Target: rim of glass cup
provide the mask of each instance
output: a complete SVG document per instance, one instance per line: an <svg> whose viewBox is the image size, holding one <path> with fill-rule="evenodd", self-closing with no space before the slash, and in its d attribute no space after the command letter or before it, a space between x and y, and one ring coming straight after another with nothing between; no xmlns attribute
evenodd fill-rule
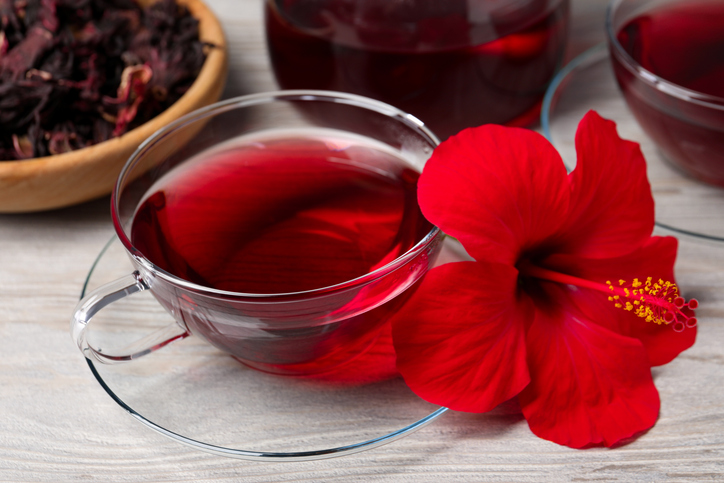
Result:
<svg viewBox="0 0 724 483"><path fill-rule="evenodd" d="M612 0L607 9L606 20L606 32L608 42L623 65L640 80L661 92L685 101L709 108L724 111L724 98L710 95L689 89L669 81L651 72L643 67L629 55L617 39L613 18L617 10L626 0Z"/></svg>
<svg viewBox="0 0 724 483"><path fill-rule="evenodd" d="M418 132L427 139L433 149L439 144L439 139L424 123L414 116L385 103L357 95L323 90L281 90L242 96L215 103L190 113L161 128L142 143L127 160L118 177L111 195L111 214L116 233L123 245L138 263L154 274L175 285L198 292L237 298L261 299L324 295L371 282L386 275L416 256L431 244L441 233L438 227L434 226L421 240L403 254L387 264L357 278L329 286L297 292L264 294L260 293L245 293L221 290L193 283L180 278L162 269L146 258L133 244L126 234L119 215L119 194L128 174L136 165L146 151L158 142L178 130L191 124L231 110L278 101L317 101L349 105L373 111L397 120Z"/></svg>

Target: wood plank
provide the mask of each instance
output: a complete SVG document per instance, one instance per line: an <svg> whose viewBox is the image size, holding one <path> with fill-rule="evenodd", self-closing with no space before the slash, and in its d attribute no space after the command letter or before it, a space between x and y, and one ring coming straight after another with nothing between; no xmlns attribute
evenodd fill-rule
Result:
<svg viewBox="0 0 724 483"><path fill-rule="evenodd" d="M98 481L109 482L166 481L246 481L269 482L340 481L408 482L531 481L719 481L724 470L724 348L724 254L721 245L684 240L678 274L681 284L702 301L700 336L696 346L669 365L653 370L662 400L661 418L655 427L632 443L612 450L596 448L579 452L534 437L515 404L507 404L484 416L450 412L435 423L398 442L364 453L340 459L284 464L263 464L218 457L183 446L152 431L132 419L100 388L68 335L68 321L89 268L112 232L107 198L66 209L26 215L0 215L0 481L19 482ZM350 440L404 420L406 411L423 413L431 408L411 399L394 383L360 391L347 427L334 427L348 407L317 411L315 406L343 395L297 387L294 405L274 398L273 391L282 389L278 382L261 376L244 380L265 395L236 410L245 418L257 419L254 426L240 428L242 436L257 437L250 445L295 444L285 441L285 430L296 430L298 444ZM265 52L260 0L208 0L224 24L229 45L230 74L226 97L276 88ZM241 371L196 341L165 356L171 375L190 377L182 356L186 351L210 362L192 366L200 388L213 390L213 371ZM608 0L573 0L571 53L602 40L603 11ZM152 307L141 301L127 313L129 324L146 324ZM232 420L226 428L217 423L209 437L236 437ZM184 399L168 400L173 415L184 411ZM188 417L203 432L203 413ZM159 389L167 390L168 379L156 375ZM139 393L148 387L141 383L126 389ZM220 413L212 401L208 401L210 417ZM387 393L393 400L409 401L396 405L384 400ZM144 368L139 365L137 378L142 381ZM159 410L159 400L148 408Z"/></svg>

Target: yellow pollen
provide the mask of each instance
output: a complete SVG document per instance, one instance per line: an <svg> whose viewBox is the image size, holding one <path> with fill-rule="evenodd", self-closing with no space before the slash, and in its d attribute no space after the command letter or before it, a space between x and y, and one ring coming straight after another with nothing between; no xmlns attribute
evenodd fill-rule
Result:
<svg viewBox="0 0 724 483"><path fill-rule="evenodd" d="M608 300L614 302L614 306L632 312L637 316L659 325L674 323L674 330L682 330L686 326L692 326L696 325L696 318L689 312L698 306L698 301L690 301L691 307L679 295L679 290L676 284L660 279L654 283L652 278L648 277L645 283L641 283L637 278L629 287L640 287L631 291L624 280L619 280L619 287L614 287L610 281L606 282L608 289L613 292L613 296L608 296ZM682 308L689 310L683 313Z"/></svg>

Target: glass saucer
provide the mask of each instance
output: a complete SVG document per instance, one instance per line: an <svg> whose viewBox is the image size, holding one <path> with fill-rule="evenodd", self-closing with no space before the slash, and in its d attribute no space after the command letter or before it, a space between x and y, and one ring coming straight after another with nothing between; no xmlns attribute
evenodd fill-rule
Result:
<svg viewBox="0 0 724 483"><path fill-rule="evenodd" d="M616 82L610 62L607 45L602 43L581 54L564 67L552 82L544 99L541 116L541 123L545 135L559 151L569 170L575 166L576 157L574 140L577 125L588 110L596 110L602 117L616 121L619 134L622 138L638 142L647 161L649 179L656 205L656 215L657 225L685 234L724 241L724 223L716 223L724 212L724 189L704 184L687 176L667 162L640 127L628 108Z"/></svg>
<svg viewBox="0 0 724 483"><path fill-rule="evenodd" d="M196 337L188 337L141 358L124 364L108 365L87 361L91 371L108 395L134 418L148 427L176 441L213 454L247 460L297 461L330 458L364 451L399 439L427 425L447 411L422 400L409 390L401 378L367 384L333 384L308 379L269 375L247 368ZM121 346L169 323L172 319L147 291L108 305L95 316L89 335L98 346L105 344ZM102 250L89 272L81 296L103 284L131 273L132 267L119 240L114 236ZM459 259L454 248L444 248L441 258ZM254 450L240 449L253 446Z"/></svg>

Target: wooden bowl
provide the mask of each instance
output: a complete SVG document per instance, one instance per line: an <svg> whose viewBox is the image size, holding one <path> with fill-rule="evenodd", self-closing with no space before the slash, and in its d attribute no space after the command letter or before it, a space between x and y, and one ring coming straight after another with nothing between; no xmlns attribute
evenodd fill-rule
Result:
<svg viewBox="0 0 724 483"><path fill-rule="evenodd" d="M0 161L0 213L27 212L63 207L93 199L110 193L123 166L135 149L149 136L168 123L194 110L217 101L222 93L227 75L227 56L225 38L219 21L201 0L178 0L180 4L186 5L193 16L199 20L200 39L218 46L210 50L197 78L186 93L175 103L156 117L119 137L75 151L46 157L14 161Z"/></svg>

